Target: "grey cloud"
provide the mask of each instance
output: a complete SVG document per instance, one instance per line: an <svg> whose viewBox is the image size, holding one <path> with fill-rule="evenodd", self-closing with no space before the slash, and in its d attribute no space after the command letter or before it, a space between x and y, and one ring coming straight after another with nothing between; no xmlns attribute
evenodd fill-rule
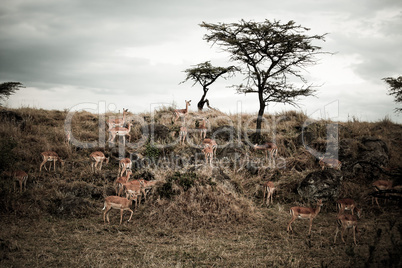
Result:
<svg viewBox="0 0 402 268"><path fill-rule="evenodd" d="M402 39L400 32L402 21L402 13L396 21L373 21L376 15L385 10L402 10L402 2L395 0L379 1L375 0L359 1L342 0L334 1L296 1L284 0L280 1L262 0L254 1L216 0L192 1L179 0L167 1L141 1L137 0L101 1L90 0L34 1L14 0L4 2L0 8L0 81L21 81L27 86L34 86L44 90L60 85L82 87L104 94L112 94L117 91L135 95L140 91L146 94L166 94L166 88L175 89L183 79L183 70L194 64L193 59L187 59L184 64L165 64L151 65L145 56L125 57L118 55L117 51L124 48L155 47L165 42L176 43L195 31L200 31L199 43L206 43L202 38L202 31L198 25L201 21L214 22L235 22L243 18L247 20L252 19L257 21L265 19L286 21L292 19L318 33L329 32L327 41L323 46L326 51L337 52L341 55L360 55L362 62L353 65L354 71L365 80L382 83L379 79L402 71L398 61L402 56L400 46ZM334 29L336 25L343 25L346 32L350 22L364 30L364 26L374 22L380 24L381 37L372 37L358 38L345 32L334 32L320 24L321 20ZM181 51L171 51L179 56ZM198 53L194 43L194 54Z"/></svg>

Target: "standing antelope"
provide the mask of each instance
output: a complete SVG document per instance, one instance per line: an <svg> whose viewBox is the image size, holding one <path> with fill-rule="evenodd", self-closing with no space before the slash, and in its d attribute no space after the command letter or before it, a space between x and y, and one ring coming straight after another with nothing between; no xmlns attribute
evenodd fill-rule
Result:
<svg viewBox="0 0 402 268"><path fill-rule="evenodd" d="M374 186L375 191L379 191L388 190L392 189L393 185L392 181L384 180L378 180L372 183L373 188ZM379 198L375 197L374 198L378 206L379 208L380 206L378 202L378 199ZM372 199L372 205L373 203L373 197Z"/></svg>
<svg viewBox="0 0 402 268"><path fill-rule="evenodd" d="M328 158L320 157L319 160L320 158L319 164L323 171L324 170L326 166L327 167L333 168L337 170L340 170L342 165L341 161L337 160L338 159Z"/></svg>
<svg viewBox="0 0 402 268"><path fill-rule="evenodd" d="M184 126L183 125L180 129L179 136L180 144L184 144L185 140L187 137L188 131L186 127Z"/></svg>
<svg viewBox="0 0 402 268"><path fill-rule="evenodd" d="M42 169L42 166L44 166L45 170L47 170L46 165L47 162L51 162L49 168L49 172L53 161L54 169L55 172L56 170L56 163L58 160L63 168L64 164L64 161L60 158L56 152L51 151L47 151L41 153L43 160L41 164L40 165L40 173Z"/></svg>
<svg viewBox="0 0 402 268"><path fill-rule="evenodd" d="M132 160L131 162L130 158L124 158L119 161L119 165L118 176L123 176L123 173L126 172L126 176L129 169L130 171L132 168Z"/></svg>
<svg viewBox="0 0 402 268"><path fill-rule="evenodd" d="M341 227L342 228L341 233L341 237L342 241L346 244L346 243L343 236L346 229L352 229L353 233L354 244L357 246L355 233L358 232L357 225L358 221L356 216L355 215L345 214L338 214L337 219L337 226L334 239L334 243L336 243L337 233L338 235L339 227Z"/></svg>
<svg viewBox="0 0 402 268"><path fill-rule="evenodd" d="M263 202L264 204L264 200L266 197L266 205L269 206L270 200L273 205L273 197L274 193L276 190L274 183L271 181L267 181L269 182L264 183L263 187L264 189Z"/></svg>
<svg viewBox="0 0 402 268"><path fill-rule="evenodd" d="M123 136L124 138L123 142L124 142L125 145L125 136L127 136L129 137L128 141L130 142L131 138L130 132L133 124L131 123L129 123L128 126L128 128L122 127L115 127L108 130L109 134L109 137L108 142L113 142L113 141L117 135L118 137Z"/></svg>
<svg viewBox="0 0 402 268"><path fill-rule="evenodd" d="M109 196L105 198L103 210L105 210L104 214L103 215L104 223L106 223L106 218L109 225L110 224L109 215L109 213L112 208L115 209L120 209L120 213L121 215L120 220L120 224L122 223L123 215L124 211L127 210L131 213L129 218L127 222L130 222L131 218L132 218L133 212L130 208L132 205L132 201L131 197L128 199L123 197L115 196Z"/></svg>
<svg viewBox="0 0 402 268"><path fill-rule="evenodd" d="M205 139L206 137L207 130L205 118L204 120L203 118L202 123L198 128L200 129L200 135L201 139Z"/></svg>
<svg viewBox="0 0 402 268"><path fill-rule="evenodd" d="M28 178L28 174L25 172L21 170L18 170L13 173L14 181L14 191L16 191L16 183L19 182L20 190L20 192L23 192L23 187L25 191L26 189L26 183Z"/></svg>
<svg viewBox="0 0 402 268"><path fill-rule="evenodd" d="M289 232L289 231L293 232L291 225L296 219L309 219L310 221L308 236L309 234L310 236L313 219L317 216L320 211L322 204L323 206L322 199L319 199L317 203L317 207L316 208L298 207L293 207L290 209L290 213L292 217L287 227L287 231Z"/></svg>
<svg viewBox="0 0 402 268"><path fill-rule="evenodd" d="M202 143L203 143L204 147L208 145L212 147L215 158L216 156L217 144L215 140L211 139L204 139Z"/></svg>
<svg viewBox="0 0 402 268"><path fill-rule="evenodd" d="M71 142L71 131L67 130L66 129L65 136L65 142L68 146Z"/></svg>
<svg viewBox="0 0 402 268"><path fill-rule="evenodd" d="M126 198L131 195L136 197L133 200L137 201L136 202L135 207L139 206L141 202L141 195L146 195L144 187L144 182L141 180L132 180L134 181L127 182L122 184L123 190L126 196Z"/></svg>
<svg viewBox="0 0 402 268"><path fill-rule="evenodd" d="M202 151L204 153L206 162L206 163L210 162L209 163L212 168L213 154L214 156L213 151L213 147L210 145L208 144L207 143Z"/></svg>
<svg viewBox="0 0 402 268"><path fill-rule="evenodd" d="M261 150L265 152L266 159L268 162L268 150L269 152L269 159L270 163L273 159L275 165L275 158L277 155L277 153L278 149L276 144L274 143L265 143L267 144L260 145L256 144L253 146L254 150Z"/></svg>
<svg viewBox="0 0 402 268"><path fill-rule="evenodd" d="M126 114L128 111L128 109L124 109L123 107L123 118L110 119L107 121L108 127L109 125L109 130L115 127L123 127L125 123L126 119Z"/></svg>
<svg viewBox="0 0 402 268"><path fill-rule="evenodd" d="M99 171L101 171L103 162L105 162L105 164L108 164L109 162L109 157L106 158L104 154L102 152L98 151L97 151L90 154L90 159L92 163L91 164L91 168L92 172L95 172L98 166Z"/></svg>
<svg viewBox="0 0 402 268"><path fill-rule="evenodd" d="M178 118L183 117L185 118L188 113L188 107L191 106L190 102L192 101L190 100L188 101L186 100L185 99L186 107L185 109L178 109L174 110L174 113L176 117L175 118L173 123L175 123Z"/></svg>
<svg viewBox="0 0 402 268"><path fill-rule="evenodd" d="M130 171L129 169L126 174L126 176L122 176L117 178L114 183L115 188L117 196L121 196L121 195L123 188L123 184L128 182L129 179L132 173L131 169Z"/></svg>
<svg viewBox="0 0 402 268"><path fill-rule="evenodd" d="M347 210L351 211L352 215L354 215L354 211L355 211L359 218L360 217L361 211L360 209L356 207L356 204L354 200L349 198L344 198L346 199L341 199L337 201L337 206L339 215L340 214L344 214L344 211Z"/></svg>
<svg viewBox="0 0 402 268"><path fill-rule="evenodd" d="M144 196L144 200L146 201L146 198L149 191L155 186L157 181L155 180L149 181L142 179L138 180L141 182L142 182L143 191L142 192Z"/></svg>

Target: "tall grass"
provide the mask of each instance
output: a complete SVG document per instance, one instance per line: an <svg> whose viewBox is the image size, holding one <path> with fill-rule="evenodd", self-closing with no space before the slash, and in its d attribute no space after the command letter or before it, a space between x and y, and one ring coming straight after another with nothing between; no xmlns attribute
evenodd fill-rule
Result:
<svg viewBox="0 0 402 268"><path fill-rule="evenodd" d="M149 196L135 211L134 223L118 226L118 211L111 212L111 226L104 226L101 216L104 196L114 195L113 182L117 176L119 149L117 144L91 148L69 145L64 142L66 111L51 111L27 108L11 110L25 119L24 127L4 119L0 121L0 155L1 171L21 169L29 173L28 190L22 193L12 191L12 179L1 176L0 221L2 226L9 226L0 230L0 244L4 250L0 263L5 266L131 266L138 267L169 266L272 266L301 267L332 266L364 266L369 260L376 264L401 262L394 255L396 249L400 248L401 229L399 208L392 203L382 209L371 207L370 182L357 180L353 170L345 168L340 197L353 197L363 210L365 216L361 221L357 247L333 243L336 213L334 204L327 204L314 221L312 238L306 237L308 223L301 221L294 222L295 235L286 234L286 225L289 220L288 209L295 205L307 205L300 198L296 190L300 182L311 172L319 169L317 161L306 149L301 138L301 131L309 132L309 145L322 152L329 141L326 125L337 122L317 121L302 129L307 117L304 113L290 111L264 117L263 141L276 141L279 148L278 162L283 164L280 169L269 168L262 153L251 150L251 138L256 128L256 116L251 114L224 114L218 111L193 112L185 119L172 125L173 107L162 107L151 113L129 114L128 118L135 123L131 131L132 143L143 141L142 146L125 148L126 157L133 153L142 154L132 178L156 179L158 183ZM347 158L340 161L351 162L358 157L362 138L372 136L382 139L389 148L390 166L401 167L401 126L385 119L375 123L356 121L338 122L340 146L347 145L344 154ZM103 117L118 117L118 114L95 115L88 112L77 112L72 119L72 135L83 142L98 142L100 121ZM214 136L219 146L213 168L205 165L197 123L206 118L208 129L207 137ZM63 169L39 172L40 152L54 150L67 163ZM112 159L99 173L91 173L89 154L99 149ZM262 184L269 179L278 187L273 204L269 208L262 204ZM178 132L182 124L189 128L189 140L183 145L178 144ZM144 136L144 131L150 128L157 130L152 138ZM255 163L254 169L247 165L245 158ZM377 237L378 229L385 230Z"/></svg>

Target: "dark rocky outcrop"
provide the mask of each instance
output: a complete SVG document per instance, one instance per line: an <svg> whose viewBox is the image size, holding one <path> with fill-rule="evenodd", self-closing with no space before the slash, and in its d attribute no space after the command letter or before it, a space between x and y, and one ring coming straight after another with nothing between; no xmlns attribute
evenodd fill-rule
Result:
<svg viewBox="0 0 402 268"><path fill-rule="evenodd" d="M342 173L339 171L331 169L326 170L313 172L307 175L299 185L297 189L298 194L303 198L309 200L315 200L320 199L329 200L333 200L337 199L341 188L341 182L343 178Z"/></svg>

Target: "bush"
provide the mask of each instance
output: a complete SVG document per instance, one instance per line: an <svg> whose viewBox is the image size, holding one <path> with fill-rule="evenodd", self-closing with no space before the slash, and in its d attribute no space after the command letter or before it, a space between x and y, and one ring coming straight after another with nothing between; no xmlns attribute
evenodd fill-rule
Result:
<svg viewBox="0 0 402 268"><path fill-rule="evenodd" d="M4 138L0 139L0 172L7 170L8 170L15 165L15 161L16 157L13 151L13 149L17 147L17 142L12 138Z"/></svg>
<svg viewBox="0 0 402 268"><path fill-rule="evenodd" d="M177 195L178 194L182 191L186 191L192 187L193 187L198 176L194 173L185 173L175 172L172 176L168 177L165 184L161 185L163 186L158 189L158 194L163 198L165 198L170 199L173 195Z"/></svg>

